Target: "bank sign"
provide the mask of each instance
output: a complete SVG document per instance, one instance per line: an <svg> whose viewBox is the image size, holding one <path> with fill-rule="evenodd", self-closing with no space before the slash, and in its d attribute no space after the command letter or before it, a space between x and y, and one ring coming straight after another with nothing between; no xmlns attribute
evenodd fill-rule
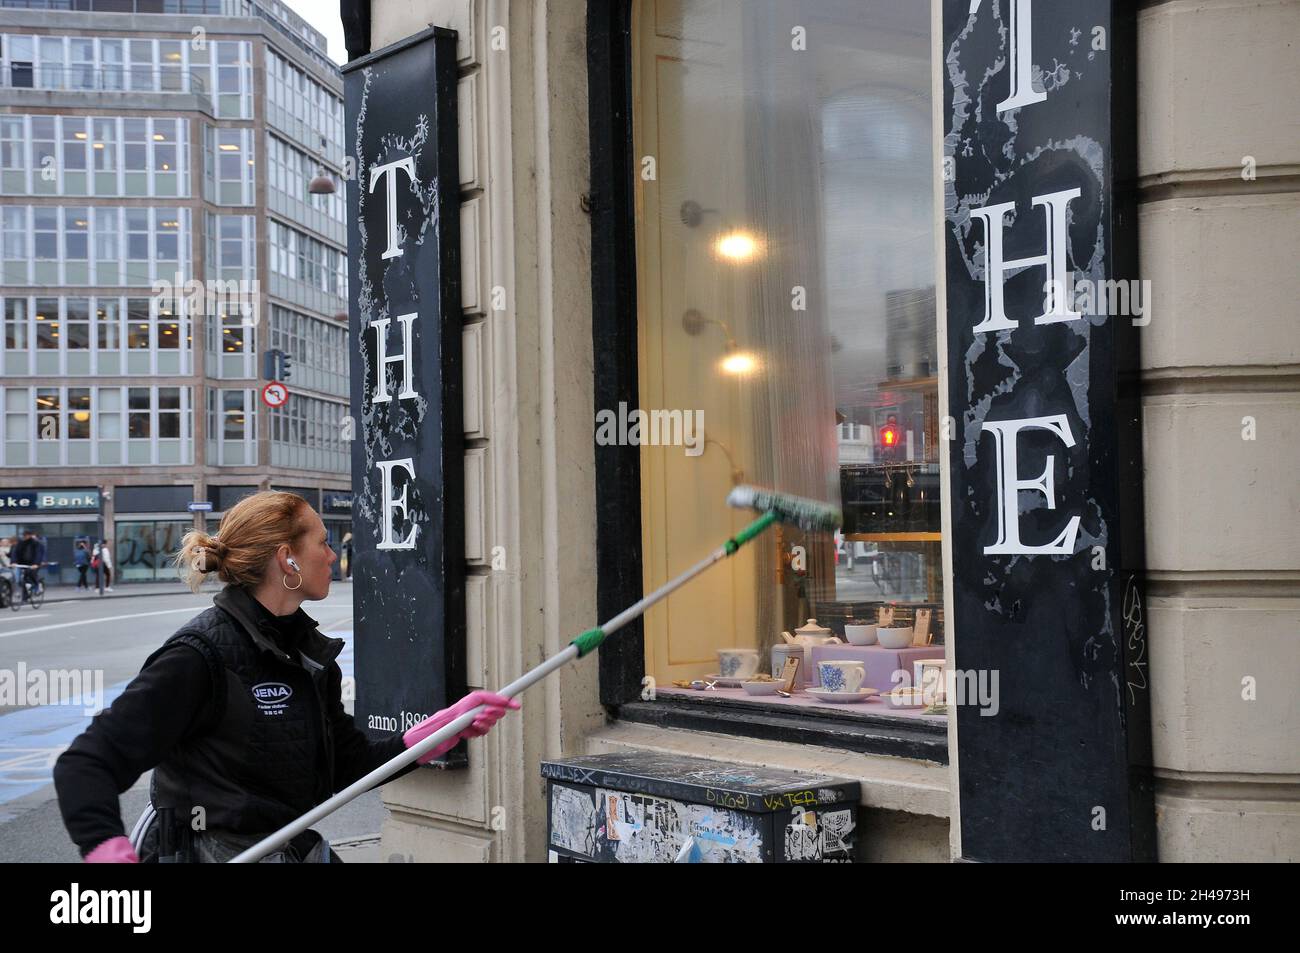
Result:
<svg viewBox="0 0 1300 953"><path fill-rule="evenodd" d="M944 0L942 55L944 128L945 252L955 666L960 671L998 671L1001 698L994 717L971 705L956 705L962 856L975 860L1148 860L1154 857L1146 623L1139 585L1142 556L1139 409L1135 380L1138 330L1151 319L1149 302L1121 301L1118 291L1134 288L1134 20L1099 0Z"/></svg>
<svg viewBox="0 0 1300 953"><path fill-rule="evenodd" d="M0 517L10 514L30 513L40 511L76 511L99 510L99 490L23 490L21 491L0 491Z"/></svg>
<svg viewBox="0 0 1300 953"><path fill-rule="evenodd" d="M348 162L348 219L352 413L359 430L352 448L356 721L375 738L406 727L448 705L465 687L465 661L463 441L455 33L436 27L355 61L344 67Z"/></svg>

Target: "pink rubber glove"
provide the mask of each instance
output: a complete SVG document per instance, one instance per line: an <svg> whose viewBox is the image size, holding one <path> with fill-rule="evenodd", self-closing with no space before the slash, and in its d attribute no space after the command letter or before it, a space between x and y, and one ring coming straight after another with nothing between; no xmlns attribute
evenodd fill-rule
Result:
<svg viewBox="0 0 1300 953"><path fill-rule="evenodd" d="M507 709L519 710L520 702L483 690L475 690L448 708L438 712L407 730L403 736L404 745L409 749L441 728L480 705L487 705L465 730L434 748L419 759L418 763L425 764L448 752L463 738L480 737L488 732L497 721L505 715Z"/></svg>
<svg viewBox="0 0 1300 953"><path fill-rule="evenodd" d="M117 836L101 843L85 855L84 861L88 863L140 863L139 859L134 850L129 839L124 836Z"/></svg>

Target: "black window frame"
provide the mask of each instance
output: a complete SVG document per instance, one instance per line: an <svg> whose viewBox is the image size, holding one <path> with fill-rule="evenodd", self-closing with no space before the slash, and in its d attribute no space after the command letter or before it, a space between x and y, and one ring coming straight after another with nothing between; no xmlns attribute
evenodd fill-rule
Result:
<svg viewBox="0 0 1300 953"><path fill-rule="evenodd" d="M594 411L619 405L638 406L634 151L632 105L632 0L587 0L591 249ZM707 695L643 700L644 630L639 618L602 644L598 651L599 698L613 719L751 738L813 745L948 764L947 723L909 721L890 716L826 710L793 711L755 702ZM642 598L640 450L635 446L595 446L597 611L601 621L612 617Z"/></svg>

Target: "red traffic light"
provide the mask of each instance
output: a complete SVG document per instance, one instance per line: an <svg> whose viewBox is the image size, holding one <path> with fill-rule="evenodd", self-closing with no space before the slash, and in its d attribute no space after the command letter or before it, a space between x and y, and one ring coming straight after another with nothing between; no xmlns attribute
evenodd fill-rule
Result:
<svg viewBox="0 0 1300 953"><path fill-rule="evenodd" d="M886 423L880 428L879 433L880 444L882 448L889 449L894 449L898 447L900 442L901 436L894 416L891 414Z"/></svg>

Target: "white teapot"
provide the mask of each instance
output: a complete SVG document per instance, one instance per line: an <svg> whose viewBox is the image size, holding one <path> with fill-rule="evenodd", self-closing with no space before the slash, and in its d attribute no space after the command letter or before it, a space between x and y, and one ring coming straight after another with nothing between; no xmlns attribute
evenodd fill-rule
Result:
<svg viewBox="0 0 1300 953"><path fill-rule="evenodd" d="M804 654L804 671L811 671L812 657L812 647L831 644L842 644L842 640L833 634L833 630L818 625L816 619L809 618L805 625L796 629L793 635L788 631L782 631L782 636L787 644L793 644L802 646Z"/></svg>

